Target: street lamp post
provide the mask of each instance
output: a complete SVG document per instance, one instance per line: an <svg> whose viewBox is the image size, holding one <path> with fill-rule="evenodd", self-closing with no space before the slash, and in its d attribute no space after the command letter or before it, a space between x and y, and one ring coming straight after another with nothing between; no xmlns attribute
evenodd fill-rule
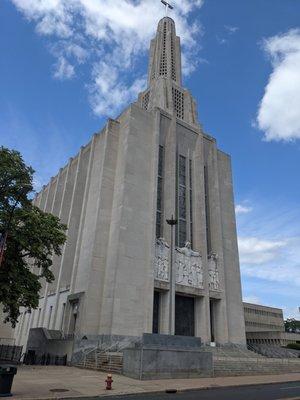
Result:
<svg viewBox="0 0 300 400"><path fill-rule="evenodd" d="M169 333L170 335L174 335L175 331L175 288L176 274L174 274L173 260L174 256L174 228L177 223L177 221L172 215L171 219L167 219L166 221L169 226L170 224L171 232L171 242L170 263L170 288L169 292L170 296L169 303Z"/></svg>

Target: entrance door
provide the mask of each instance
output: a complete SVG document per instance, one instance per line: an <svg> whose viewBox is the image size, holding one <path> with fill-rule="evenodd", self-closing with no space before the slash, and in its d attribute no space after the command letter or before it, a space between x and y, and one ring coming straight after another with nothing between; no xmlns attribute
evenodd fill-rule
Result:
<svg viewBox="0 0 300 400"><path fill-rule="evenodd" d="M194 297L189 297L178 295L176 295L175 300L175 335L190 336L195 336L195 326L194 305Z"/></svg>
<svg viewBox="0 0 300 400"><path fill-rule="evenodd" d="M215 342L215 301L211 299L210 300L210 322L211 338L211 342Z"/></svg>
<svg viewBox="0 0 300 400"><path fill-rule="evenodd" d="M76 325L78 313L78 305L79 305L78 301L71 303L71 310L70 321L69 330L69 334L71 334L75 333L76 329Z"/></svg>
<svg viewBox="0 0 300 400"><path fill-rule="evenodd" d="M159 333L159 317L160 299L160 294L158 291L154 291L153 310L153 328L152 332L155 333Z"/></svg>

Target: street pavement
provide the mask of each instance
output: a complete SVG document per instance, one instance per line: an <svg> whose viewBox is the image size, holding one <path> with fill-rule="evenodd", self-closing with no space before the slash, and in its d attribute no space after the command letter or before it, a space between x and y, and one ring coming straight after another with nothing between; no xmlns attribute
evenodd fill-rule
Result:
<svg viewBox="0 0 300 400"><path fill-rule="evenodd" d="M165 394L142 394L126 396L118 396L114 397L114 400L282 400L300 400L300 381L283 384L271 384L250 386L242 387L218 388L206 390L197 390ZM105 399L107 397L98 397L99 400Z"/></svg>
<svg viewBox="0 0 300 400"><path fill-rule="evenodd" d="M247 397L247 391L255 388L228 388L245 385L259 385L269 383L278 384L278 391L279 397L265 397L264 400L273 399L298 398L300 400L300 373L275 375L268 375L233 377L201 378L185 379L170 379L143 381L132 379L121 375L113 374L113 390L109 391L105 390L105 380L108 373L72 367L54 366L21 366L18 370L13 383L11 399L22 400L37 400L68 399L98 398L102 396L121 396L139 394L138 399L164 398L173 399L211 399L215 398L202 396L212 396L215 388L219 388L216 392L218 396L225 395L228 389L230 397L223 398L232 400L236 398L240 400L253 399L255 397ZM163 393L168 389L175 389L179 392L175 395L169 393L165 398ZM284 386L285 382L289 382L288 387L294 386L292 389L280 389L280 385ZM273 389L265 387L265 395ZM154 392L158 393L147 397L143 395ZM238 397L232 397L234 393L239 393ZM260 389L257 390L256 394L260 394ZM179 396L195 396L193 397L181 397ZM194 390L205 389L198 392ZM244 390L241 396L240 390ZM191 390L195 392L184 392ZM216 397L222 400L223 397ZM224 389L224 393L219 391ZM275 387L272 395L274 395Z"/></svg>

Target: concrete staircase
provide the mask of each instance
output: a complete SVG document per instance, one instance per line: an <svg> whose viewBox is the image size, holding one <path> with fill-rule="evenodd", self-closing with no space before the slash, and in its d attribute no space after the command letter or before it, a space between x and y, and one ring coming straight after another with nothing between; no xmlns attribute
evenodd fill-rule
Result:
<svg viewBox="0 0 300 400"><path fill-rule="evenodd" d="M260 344L248 344L248 346L249 350L253 351L266 357L273 358L300 358L300 350L296 350L287 348L284 348L279 346Z"/></svg>
<svg viewBox="0 0 300 400"><path fill-rule="evenodd" d="M220 348L206 349L207 351L211 351L213 354L213 368L214 376L234 376L268 374L275 374L300 372L300 360L294 358L290 359L284 358L268 358L243 348L233 347L224 347Z"/></svg>
<svg viewBox="0 0 300 400"><path fill-rule="evenodd" d="M79 362L73 365L77 367L95 370L105 371L111 373L122 373L123 365L123 352L105 352L98 350L94 350L89 353Z"/></svg>
<svg viewBox="0 0 300 400"><path fill-rule="evenodd" d="M264 359L236 358L229 359L231 358L222 358L214 359L213 363L214 367L214 376L231 376L254 375L260 375L291 373L300 372L300 362L296 360L276 359Z"/></svg>
<svg viewBox="0 0 300 400"><path fill-rule="evenodd" d="M244 348L238 347L214 347L205 346L201 349L206 352L211 352L213 356L213 376L219 377L224 376L237 376L279 374L300 372L300 359L292 358L269 358ZM123 368L123 352L104 351L99 349L94 349L89 352L78 362L74 366L95 370L105 371L109 373L117 373L122 374Z"/></svg>

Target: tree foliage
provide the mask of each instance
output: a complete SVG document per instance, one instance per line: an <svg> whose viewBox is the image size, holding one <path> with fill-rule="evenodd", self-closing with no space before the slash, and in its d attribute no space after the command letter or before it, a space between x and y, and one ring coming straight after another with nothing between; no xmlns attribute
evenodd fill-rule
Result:
<svg viewBox="0 0 300 400"><path fill-rule="evenodd" d="M4 254L0 268L0 302L3 306L3 310L6 315L6 322L10 322L14 328L20 314L19 310L21 306L29 309L38 307L39 299L39 292L41 288L41 279L46 279L50 284L54 279L51 269L53 255L60 255L62 247L66 239L66 227L56 216L42 211L32 204L31 198L33 193L33 186L32 186L34 170L25 164L19 152L0 147L0 233L2 237L6 236L6 244Z"/></svg>
<svg viewBox="0 0 300 400"><path fill-rule="evenodd" d="M293 318L288 318L284 323L285 327L285 331L287 332L291 332L295 333L300 332L300 321L297 320Z"/></svg>
<svg viewBox="0 0 300 400"><path fill-rule="evenodd" d="M300 343L288 343L286 347L290 349L299 350L300 352ZM299 356L300 358L300 355Z"/></svg>

